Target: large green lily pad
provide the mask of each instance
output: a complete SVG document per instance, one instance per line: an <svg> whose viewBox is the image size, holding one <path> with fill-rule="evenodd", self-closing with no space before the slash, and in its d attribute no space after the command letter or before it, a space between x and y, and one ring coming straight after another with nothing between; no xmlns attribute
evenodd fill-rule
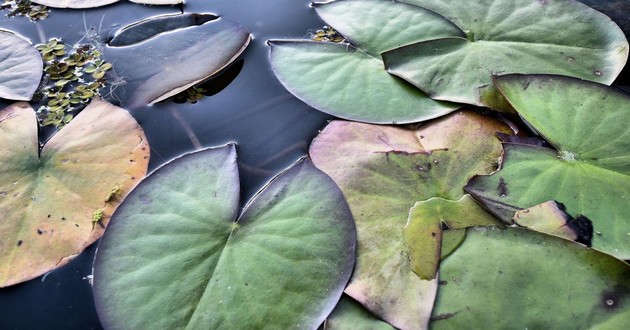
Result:
<svg viewBox="0 0 630 330"><path fill-rule="evenodd" d="M432 308L437 282L422 280L412 271L403 235L403 229L408 220L409 211L415 203L433 197L456 200L464 195L463 187L472 175L492 172L500 155L500 141L494 136L497 131L508 132L507 127L496 120L466 111L455 113L432 122L416 130L343 121L332 121L313 142L310 149L310 154L316 166L332 177L342 190L354 215L358 233L357 260L355 271L346 292L380 318L399 328L426 328Z"/></svg>
<svg viewBox="0 0 630 330"><path fill-rule="evenodd" d="M493 87L491 75L514 73L560 74L608 84L612 83L627 62L629 45L621 29L606 16L574 0L486 0L470 2L455 0L404 0L411 3L436 11L452 21L467 33L467 38L445 38L432 40L402 47L382 54L389 72L401 77L415 85L434 99L480 105L495 106L495 91Z"/></svg>
<svg viewBox="0 0 630 330"><path fill-rule="evenodd" d="M351 213L339 190L332 180L305 159L278 176L250 201L239 215L239 184L235 145L204 150L183 156L156 170L134 189L117 211L99 247L94 266L94 295L99 318L106 328L119 329L187 329L232 328L255 329L268 327L270 323L279 328L314 328L322 323L335 306L350 276L354 264L356 235Z"/></svg>
<svg viewBox="0 0 630 330"><path fill-rule="evenodd" d="M611 256L570 241L524 229L512 228L501 230L494 228L474 228L466 230L466 239L458 249L441 263L440 270L441 283L433 312L431 329L493 328L500 329L516 328L541 329L591 329L598 325L619 326L623 317L627 320L630 309L630 266Z"/></svg>
<svg viewBox="0 0 630 330"><path fill-rule="evenodd" d="M352 44L342 43L318 42L302 40L280 40L270 41L270 60L274 73L287 90L303 101L316 109L342 118L373 123L405 123L422 121L438 117L458 109L458 105L433 101L414 87L398 78L390 75L385 71L380 54L384 51L406 44L433 38L464 35L462 31L439 15L421 8L397 2L381 0L349 0L312 4L318 14L330 25L339 31Z"/></svg>
<svg viewBox="0 0 630 330"><path fill-rule="evenodd" d="M142 129L128 112L100 100L93 100L76 118L54 136L40 149L38 139L38 125L34 110L27 103L16 103L0 111L0 288L31 279L66 263L101 236L115 208L124 197L147 172L149 148Z"/></svg>
<svg viewBox="0 0 630 330"><path fill-rule="evenodd" d="M38 51L33 47L31 43L17 34L12 32L0 29L0 98L14 100L27 101L31 99L38 87L43 73L43 61Z"/></svg>
<svg viewBox="0 0 630 330"><path fill-rule="evenodd" d="M216 74L235 60L245 49L251 40L251 35L242 25L228 19L221 18L182 28L177 28L167 33L155 33L155 26L149 21L142 21L143 25L136 23L122 29L116 40L123 39L130 34L136 43L122 47L108 47L103 50L106 58L114 64L117 74L132 84L137 84L137 88L131 93L127 106L132 109L161 101L178 93ZM187 21L191 16L187 15L171 15L153 18L168 26L177 26L182 20ZM142 43L136 38L139 30L149 31ZM175 25L169 25L168 20L175 21ZM199 22L192 18L191 23Z"/></svg>
<svg viewBox="0 0 630 330"><path fill-rule="evenodd" d="M515 211L550 200L554 200L564 204L567 212L573 216L583 215L592 221L595 232L592 242L592 246L623 259L630 259L630 210L627 206L630 198L630 131L626 125L630 120L630 97L616 89L586 81L565 77L541 75L510 75L496 78L497 86L526 122L543 136L556 150L517 144L505 144L502 169L493 175L474 178L465 189L505 221L510 221Z"/></svg>
<svg viewBox="0 0 630 330"><path fill-rule="evenodd" d="M73 9L90 8L99 7L112 4L121 0L32 0L32 2L50 7L57 8L75 8ZM184 2L184 0L128 0L135 3L151 5L169 5L180 4Z"/></svg>

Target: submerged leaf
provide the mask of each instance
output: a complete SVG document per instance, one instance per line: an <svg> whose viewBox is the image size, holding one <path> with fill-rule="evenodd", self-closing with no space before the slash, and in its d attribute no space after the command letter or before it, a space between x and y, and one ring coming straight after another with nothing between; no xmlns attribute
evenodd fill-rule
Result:
<svg viewBox="0 0 630 330"><path fill-rule="evenodd" d="M43 73L43 64L42 59L37 49L31 45L31 43L20 36L12 32L0 29L0 98L27 101L31 99L38 87Z"/></svg>
<svg viewBox="0 0 630 330"><path fill-rule="evenodd" d="M440 284L431 323L431 329L479 329L491 327L496 329L519 328L564 329L590 329L597 325L613 325L620 318L627 318L630 307L630 266L611 256L570 241L524 229L510 228L503 230L491 228L471 228L466 231L466 239L454 253L443 261L440 267Z"/></svg>
<svg viewBox="0 0 630 330"><path fill-rule="evenodd" d="M306 41L302 40L280 40L270 41L270 61L276 77L295 96L316 109L342 118L373 123L411 123L435 118L457 109L459 105L437 102L430 99L424 94L404 81L388 74L384 69L380 53L394 47L435 37L460 36L463 32L439 15L421 8L393 1L377 0L349 0L312 4L317 12L325 21L353 44Z"/></svg>
<svg viewBox="0 0 630 330"><path fill-rule="evenodd" d="M313 142L309 152L316 166L331 176L343 191L355 218L358 233L357 260L355 271L346 292L373 313L398 328L421 328L427 325L438 281L423 281L412 271L403 236L403 228L407 221L410 208L418 201L436 197L456 200L464 195L463 187L474 174L493 172L500 153L500 143L495 136L496 131L509 132L506 126L495 120L470 112L457 112L428 124L417 131L388 126L383 126L341 121L332 121Z"/></svg>
<svg viewBox="0 0 630 330"><path fill-rule="evenodd" d="M302 160L277 177L245 205L239 217L239 178L234 144L219 148L203 150L183 156L156 170L134 189L118 210L99 247L94 266L94 296L100 319L106 328L126 329L227 328L259 329L269 326L270 319L277 328L314 328L321 324L337 303L354 265L356 236L351 214L340 191L331 179L315 168L309 160Z"/></svg>
<svg viewBox="0 0 630 330"><path fill-rule="evenodd" d="M40 151L37 135L37 122L34 111L25 103L17 103L0 111L0 237L0 288L34 278L64 264L101 236L114 210L127 193L145 174L148 166L149 150L143 131L128 112L99 100L94 100L77 117L48 141ZM102 212L98 223L93 223L94 213Z"/></svg>
<svg viewBox="0 0 630 330"><path fill-rule="evenodd" d="M490 176L475 177L466 188L472 195L503 220L510 222L515 211L551 200L558 201L566 206L566 211L573 216L583 215L590 219L596 233L592 241L592 246L623 259L630 259L630 210L627 206L630 198L630 131L626 125L630 120L630 97L616 89L594 83L566 77L542 75L509 75L496 78L497 86L525 121L542 135L556 150L525 145L505 144L502 170Z"/></svg>
<svg viewBox="0 0 630 330"><path fill-rule="evenodd" d="M136 43L123 47L109 47L105 49L105 55L114 65L118 74L130 83L138 85L131 95L128 107L135 108L161 101L182 91L214 75L231 63L244 51L251 39L251 35L239 23L223 18L184 28L179 28L166 33L155 35L155 27L150 20L144 21L137 26L124 28L119 38L130 33L139 34L149 39L141 41L133 35L129 38ZM163 24L172 20L178 24L183 18L179 15L170 15L165 17L152 18Z"/></svg>
<svg viewBox="0 0 630 330"><path fill-rule="evenodd" d="M435 11L445 16L466 32L466 38L447 38L432 40L402 47L383 54L386 65L390 72L412 83L435 99L479 105L496 106L496 91L493 87L491 75L511 73L540 73L559 74L609 84L617 77L627 61L629 47L626 39L619 27L606 16L580 3L570 0L488 0L469 2L454 0L404 0Z"/></svg>

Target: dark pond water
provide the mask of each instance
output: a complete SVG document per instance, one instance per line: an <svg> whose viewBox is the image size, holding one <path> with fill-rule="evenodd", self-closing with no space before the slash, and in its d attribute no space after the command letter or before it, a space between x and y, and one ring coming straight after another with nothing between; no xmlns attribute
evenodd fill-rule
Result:
<svg viewBox="0 0 630 330"><path fill-rule="evenodd" d="M308 6L309 0L188 0L183 10L187 12L214 13L240 22L253 33L254 39L239 61L210 85L216 93L195 104L177 104L170 102L131 111L144 129L152 149L150 168L155 168L171 158L195 149L194 139L202 146L217 146L232 141L238 142L238 149L244 200L250 197L274 175L305 154L309 143L330 117L314 110L292 97L277 81L271 72L267 59L268 51L265 41L270 38L301 38L324 24ZM91 273L91 264L96 246L93 245L69 264L44 276L25 283L0 290L0 329L101 329L93 304L90 286L85 277ZM88 32L96 32L105 40L119 27L150 16L181 12L181 7L153 7L123 3L95 10L75 11L53 10L49 18L34 24L23 18L0 18L0 28L17 31L37 44L53 37L61 38L68 44L74 44ZM628 13L628 0L598 1L583 0L614 17L629 35L630 21L623 13ZM618 80L617 86L630 90L630 76L627 69ZM113 95L119 97L125 96L125 85L114 91ZM5 107L9 103L0 100L0 106Z"/></svg>

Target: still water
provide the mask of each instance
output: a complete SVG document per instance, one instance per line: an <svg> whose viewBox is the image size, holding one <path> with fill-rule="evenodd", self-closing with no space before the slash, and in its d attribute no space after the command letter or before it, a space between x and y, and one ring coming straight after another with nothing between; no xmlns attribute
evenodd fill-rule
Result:
<svg viewBox="0 0 630 330"><path fill-rule="evenodd" d="M167 102L153 106L132 110L132 114L144 129L152 149L150 170L183 153L194 150L198 146L218 146L232 141L237 142L244 200L248 199L272 177L305 154L309 143L330 117L310 108L290 95L277 81L270 70L266 40L272 38L303 38L324 24L308 6L309 0L188 0L184 7L172 6L151 7L128 3L114 4L101 9L81 10L52 10L49 18L35 24L22 17L10 18L0 17L0 28L16 31L38 44L52 37L62 38L66 44L74 44L88 33L97 35L103 40L107 40L121 27L141 19L157 15L185 12L213 13L239 22L252 32L254 39L238 61L210 85L216 94L205 98L196 104L178 104ZM90 287L85 277L91 273L91 264L96 246L94 244L69 264L44 276L24 283L0 290L0 329L101 329L94 309ZM628 35L630 22L624 14L630 10L627 0L618 1L582 0L616 19ZM626 69L615 84L630 91L630 76ZM112 94L113 99L124 99L126 85L120 85ZM0 106L7 106L8 102L0 100ZM107 58L113 62L121 60Z"/></svg>

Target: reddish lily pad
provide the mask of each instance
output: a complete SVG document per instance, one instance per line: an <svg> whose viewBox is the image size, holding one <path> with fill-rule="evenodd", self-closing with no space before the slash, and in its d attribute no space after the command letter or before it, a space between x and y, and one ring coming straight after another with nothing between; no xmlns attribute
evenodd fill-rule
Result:
<svg viewBox="0 0 630 330"><path fill-rule="evenodd" d="M0 288L31 279L66 263L101 236L114 210L124 197L147 172L149 148L142 129L128 112L100 100L93 100L76 118L54 136L40 149L38 139L38 124L33 110L27 103L16 103L0 111L0 219Z"/></svg>

